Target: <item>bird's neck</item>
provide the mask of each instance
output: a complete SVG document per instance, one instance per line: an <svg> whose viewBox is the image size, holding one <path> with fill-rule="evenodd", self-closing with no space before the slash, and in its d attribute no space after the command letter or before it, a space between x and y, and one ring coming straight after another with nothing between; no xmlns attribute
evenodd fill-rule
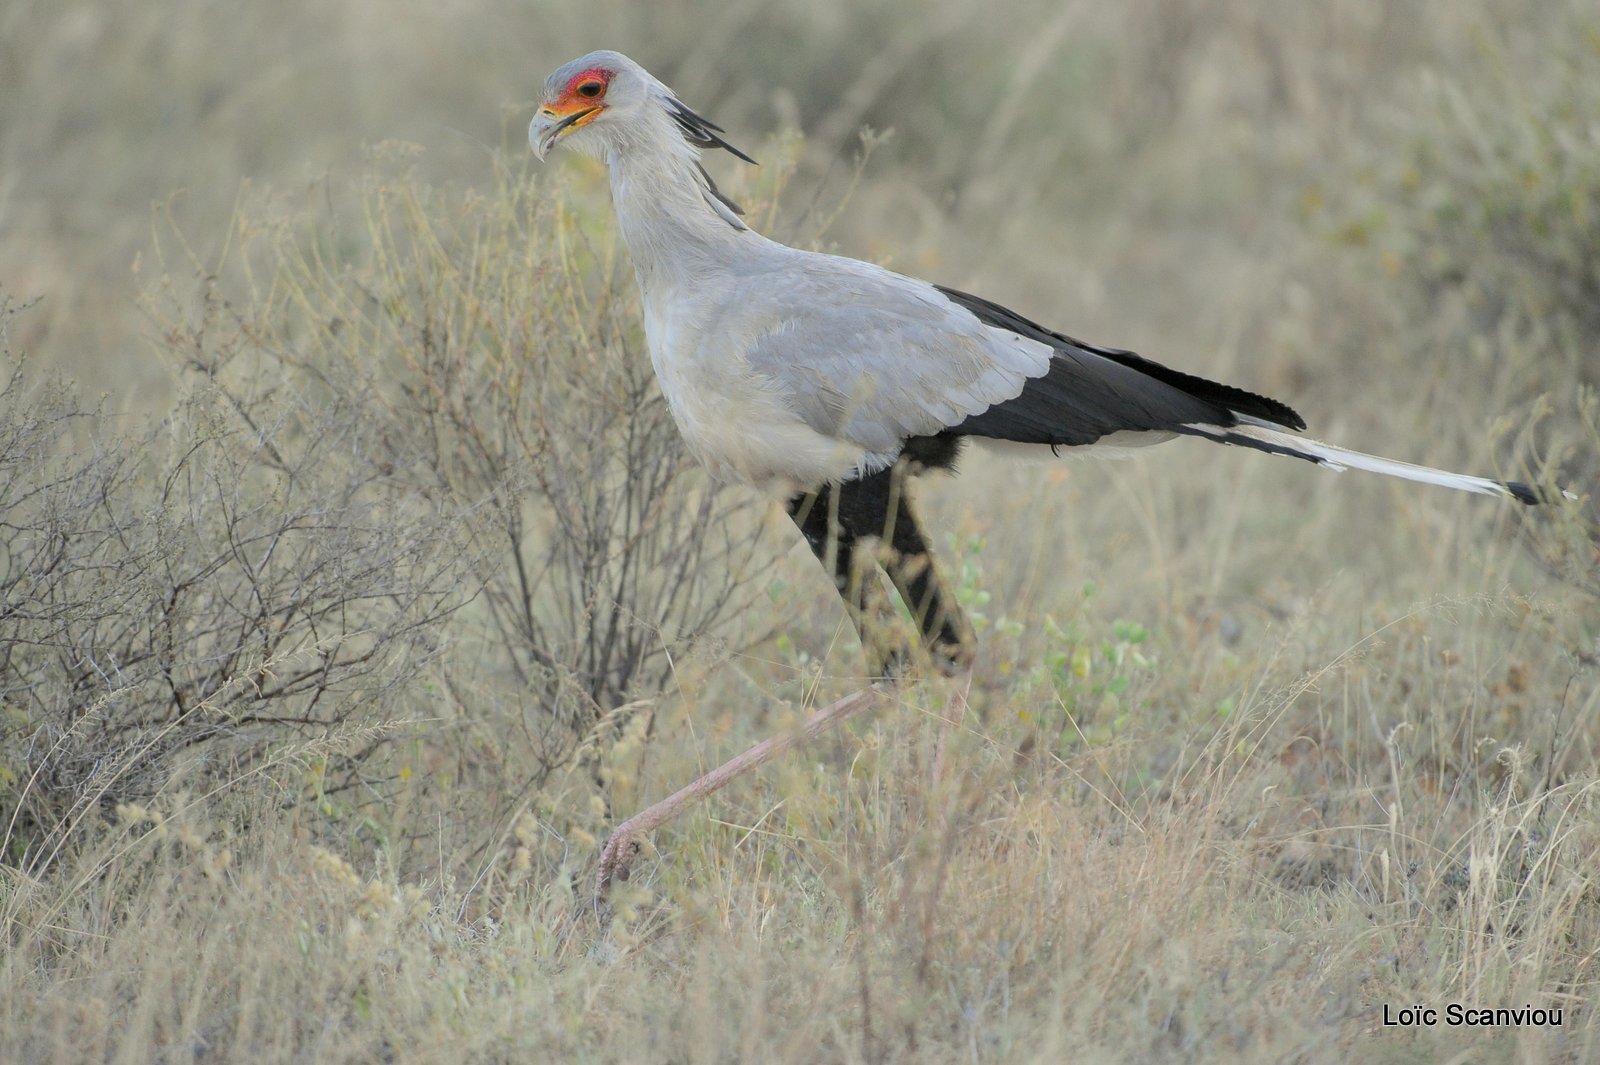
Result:
<svg viewBox="0 0 1600 1065"><path fill-rule="evenodd" d="M630 146L628 151L612 151L607 158L612 194L621 233L634 261L642 286L649 290L659 283L696 277L707 267L727 261L752 234L733 216L725 216L710 202L706 180L698 166L697 154L672 130L664 135L680 142Z"/></svg>

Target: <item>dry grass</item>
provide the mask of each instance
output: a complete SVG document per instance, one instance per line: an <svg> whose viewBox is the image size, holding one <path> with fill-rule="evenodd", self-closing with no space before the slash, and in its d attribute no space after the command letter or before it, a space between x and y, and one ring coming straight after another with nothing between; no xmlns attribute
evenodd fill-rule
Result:
<svg viewBox="0 0 1600 1065"><path fill-rule="evenodd" d="M108 722L147 738L236 725L246 669L175 718L117 716L137 689L11 622L36 574L8 536L0 649L0 1061L363 1061L1595 1061L1600 859L1600 615L1590 506L1536 512L1182 442L1118 466L969 464L923 492L985 644L976 690L937 787L929 780L948 684L910 684L884 712L734 788L656 837L605 926L588 906L588 871L607 824L851 685L861 657L831 591L780 516L750 496L713 496L679 462L645 387L626 268L593 170L525 174L517 138L538 78L558 61L601 43L634 53L748 145L796 122L808 135L766 143L761 172L717 171L779 237L827 243L1005 300L1043 321L1290 400L1323 438L1454 468L1544 472L1591 496L1600 446L1593 305L1600 24L1582 3L1483 2L1289 12L1246 3L972 5L654 5L626 18L585 6L294 4L245 12L184 0L112 10L85 3L11 5L0 20L0 274L10 298L42 302L6 318L10 351L31 355L0 436L6 530L61 528L49 472L110 467L125 527L161 529L159 488L199 445L223 447L233 495L193 482L180 536L61 557L117 560L116 617L136 618L163 574L139 559L196 559L229 520L341 491L366 528L447 530L466 575L365 686L328 687L294 729L252 735L251 759L152 758L135 781L111 759L61 784L50 742ZM617 565L647 533L680 543L690 515L720 534L708 555L669 555L711 594L773 551L755 598L730 617ZM1562 1028L1383 1028L1383 1006L1562 1007ZM36 384L55 368L108 400L31 437L27 415L71 400ZM644 502L626 502L629 464L581 462L632 429L657 480ZM193 584L276 631L234 559L230 585ZM856 128L896 126L845 199ZM608 631L625 632L626 677L593 666ZM396 137L427 146L408 160L370 156L363 145ZM338 621L352 640L386 601L376 593ZM428 574L397 550L393 580ZM96 602L86 563L71 604ZM292 451L291 476L255 440ZM278 411L254 437L235 419ZM130 412L177 416L148 433ZM550 582L525 589L515 556Z"/></svg>

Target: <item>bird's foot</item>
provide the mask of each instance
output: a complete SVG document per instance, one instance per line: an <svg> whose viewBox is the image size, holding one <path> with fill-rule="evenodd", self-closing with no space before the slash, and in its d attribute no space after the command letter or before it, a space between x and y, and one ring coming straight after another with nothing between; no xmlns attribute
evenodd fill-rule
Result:
<svg viewBox="0 0 1600 1065"><path fill-rule="evenodd" d="M641 850L639 834L634 825L632 818L618 826L611 832L601 850L597 867L595 883L595 901L603 903L607 898L614 882L625 882L629 879L632 863Z"/></svg>

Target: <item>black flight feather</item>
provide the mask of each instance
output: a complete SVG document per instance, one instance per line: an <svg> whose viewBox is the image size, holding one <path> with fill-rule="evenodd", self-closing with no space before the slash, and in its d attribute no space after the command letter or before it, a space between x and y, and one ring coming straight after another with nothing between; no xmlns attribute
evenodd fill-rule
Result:
<svg viewBox="0 0 1600 1065"><path fill-rule="evenodd" d="M1294 431L1305 428L1304 420L1291 408L1276 400L1174 370L1128 351L1095 347L1045 328L996 303L940 285L941 292L985 323L1051 346L1056 351L1046 375L1027 382L1021 394L950 427L950 433L1029 443L1065 446L1086 445L1117 431L1184 431L1184 425L1201 424L1228 427L1240 424L1240 415Z"/></svg>

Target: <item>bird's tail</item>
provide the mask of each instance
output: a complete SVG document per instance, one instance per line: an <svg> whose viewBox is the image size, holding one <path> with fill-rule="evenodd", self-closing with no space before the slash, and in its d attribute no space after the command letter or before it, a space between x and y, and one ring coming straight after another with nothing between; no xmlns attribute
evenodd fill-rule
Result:
<svg viewBox="0 0 1600 1065"><path fill-rule="evenodd" d="M1481 494L1508 498L1530 505L1548 502L1556 496L1524 483L1504 481L1447 471L1380 457L1320 442L1260 425L1240 424L1230 427L1188 423L1182 431L1224 443L1248 447L1264 452L1300 458L1337 472L1354 468L1412 481ZM1559 497L1574 498L1570 492L1561 491Z"/></svg>

